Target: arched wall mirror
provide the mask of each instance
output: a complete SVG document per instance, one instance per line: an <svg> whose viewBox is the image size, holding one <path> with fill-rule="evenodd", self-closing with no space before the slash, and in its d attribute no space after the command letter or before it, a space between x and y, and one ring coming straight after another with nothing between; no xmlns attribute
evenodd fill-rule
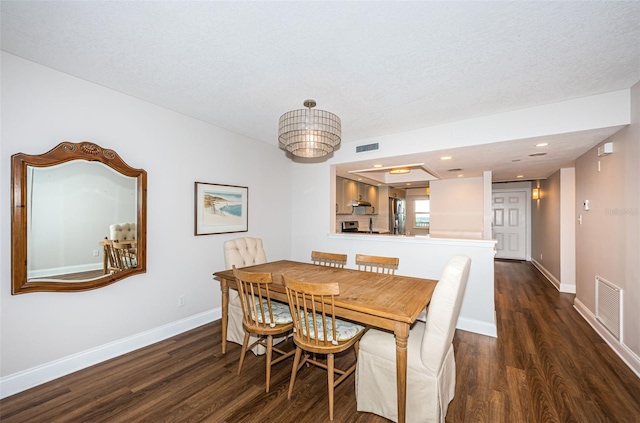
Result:
<svg viewBox="0 0 640 423"><path fill-rule="evenodd" d="M133 275L146 272L146 200L147 176L144 170L131 168L113 151L89 142L63 142L48 152L40 155L16 154L12 156L12 294L35 292L63 292L89 290L104 286Z"/></svg>

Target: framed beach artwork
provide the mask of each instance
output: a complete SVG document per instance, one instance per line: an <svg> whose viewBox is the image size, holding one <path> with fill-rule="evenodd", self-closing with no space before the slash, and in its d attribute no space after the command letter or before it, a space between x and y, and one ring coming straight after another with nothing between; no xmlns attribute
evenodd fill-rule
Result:
<svg viewBox="0 0 640 423"><path fill-rule="evenodd" d="M248 231L248 187L205 183L201 182L195 182L195 235L204 235L225 233L244 232Z"/></svg>

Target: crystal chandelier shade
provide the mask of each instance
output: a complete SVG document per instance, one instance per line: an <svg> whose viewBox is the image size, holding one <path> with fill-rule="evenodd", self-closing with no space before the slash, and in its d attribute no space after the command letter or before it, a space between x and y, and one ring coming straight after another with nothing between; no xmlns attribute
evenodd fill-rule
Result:
<svg viewBox="0 0 640 423"><path fill-rule="evenodd" d="M305 100L304 105L308 109L300 109L287 112L280 117L278 137L280 145L295 156L307 158L317 158L325 156L334 151L341 141L341 121L339 117L332 113L322 110L313 110L316 104L315 100Z"/></svg>

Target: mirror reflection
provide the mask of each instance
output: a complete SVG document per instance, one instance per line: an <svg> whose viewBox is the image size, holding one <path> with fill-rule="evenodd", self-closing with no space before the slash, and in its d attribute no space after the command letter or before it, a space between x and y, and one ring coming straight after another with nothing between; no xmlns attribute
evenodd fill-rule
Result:
<svg viewBox="0 0 640 423"><path fill-rule="evenodd" d="M112 243L105 243L105 239L113 241L126 241L122 236L119 240L115 226L130 225L133 233L127 240L135 240L137 206L136 178L122 175L102 163L76 160L47 168L27 167L27 196L30 200L27 205L28 222L27 235L28 242L27 279L76 282L98 278L106 274L135 266L135 247L128 242L125 251L129 256L120 261L121 254L114 254Z"/></svg>

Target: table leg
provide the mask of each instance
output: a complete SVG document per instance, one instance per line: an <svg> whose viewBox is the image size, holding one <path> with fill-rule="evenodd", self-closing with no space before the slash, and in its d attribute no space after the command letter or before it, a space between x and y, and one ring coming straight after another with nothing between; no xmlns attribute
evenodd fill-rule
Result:
<svg viewBox="0 0 640 423"><path fill-rule="evenodd" d="M229 296L229 288L227 283L225 279L221 279L222 303L222 342L221 340L222 348L222 353L225 354L226 352L226 347L227 339L226 341L227 333L228 318Z"/></svg>
<svg viewBox="0 0 640 423"><path fill-rule="evenodd" d="M398 423L404 423L406 418L406 386L407 364L407 346L410 326L408 324L397 322L394 330L396 341L396 359L397 381L398 420Z"/></svg>

